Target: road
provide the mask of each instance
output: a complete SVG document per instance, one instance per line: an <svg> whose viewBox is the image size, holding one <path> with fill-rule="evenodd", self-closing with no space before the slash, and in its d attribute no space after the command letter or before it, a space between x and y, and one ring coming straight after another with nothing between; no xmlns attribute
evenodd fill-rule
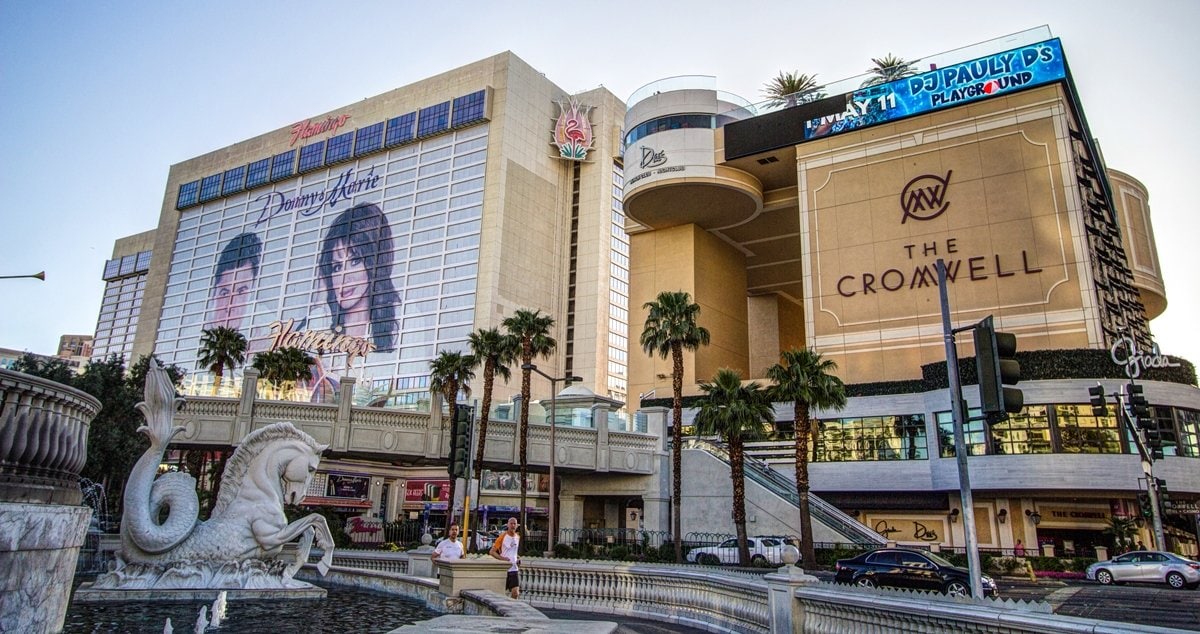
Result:
<svg viewBox="0 0 1200 634"><path fill-rule="evenodd" d="M1056 614L1173 628L1200 632L1200 590L1174 590L1162 585L1141 585L1103 586L1087 581L1063 581L1044 580L1036 583L1015 579L1000 579L998 583L1001 598L1048 601ZM633 619L617 615L551 610L542 610L552 619L603 620L620 623L619 634L656 634L700 632L696 629L644 619ZM825 580L832 580L832 573L817 572L812 573Z"/></svg>

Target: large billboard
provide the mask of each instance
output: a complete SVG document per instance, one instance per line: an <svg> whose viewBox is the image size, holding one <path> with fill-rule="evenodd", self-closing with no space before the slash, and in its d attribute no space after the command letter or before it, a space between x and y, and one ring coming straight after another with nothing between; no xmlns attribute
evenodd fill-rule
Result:
<svg viewBox="0 0 1200 634"><path fill-rule="evenodd" d="M325 401L337 390L339 376L356 376L359 385L380 393L424 387L431 360L443 349L463 349L473 325L488 127L484 123L294 177L268 186L209 201L181 211L155 351L162 360L203 371L195 366L202 330L223 325L246 335L251 353L296 346L319 358L304 398Z"/></svg>
<svg viewBox="0 0 1200 634"><path fill-rule="evenodd" d="M923 113L930 112L1065 79L1065 65L1059 39L1046 41L949 66L890 82L867 86L847 95L845 111L813 118L805 123L804 138L808 140L857 129Z"/></svg>

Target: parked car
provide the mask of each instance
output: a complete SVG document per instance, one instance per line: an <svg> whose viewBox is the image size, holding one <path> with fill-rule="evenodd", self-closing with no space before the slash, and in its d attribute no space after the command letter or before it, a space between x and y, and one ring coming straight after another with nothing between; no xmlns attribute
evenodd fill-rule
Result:
<svg viewBox="0 0 1200 634"><path fill-rule="evenodd" d="M1164 583L1176 589L1200 587L1200 563L1172 553L1157 551L1133 551L1089 566L1086 571L1086 577L1105 585L1129 582Z"/></svg>
<svg viewBox="0 0 1200 634"><path fill-rule="evenodd" d="M747 544L750 554L750 564L759 566L766 565L781 565L783 561L782 555L783 547L788 545L798 547L798 543L795 538L783 536L755 536L747 538ZM689 551L686 557L686 561L706 565L739 564L738 543L736 538L730 538L715 546L696 548Z"/></svg>
<svg viewBox="0 0 1200 634"><path fill-rule="evenodd" d="M969 596L971 592L969 573L967 569L955 565L933 553L916 550L889 548L863 553L857 557L836 561L836 582L868 587L889 587L940 592L955 596ZM996 596L997 587L993 579L986 575L981 575L984 596Z"/></svg>

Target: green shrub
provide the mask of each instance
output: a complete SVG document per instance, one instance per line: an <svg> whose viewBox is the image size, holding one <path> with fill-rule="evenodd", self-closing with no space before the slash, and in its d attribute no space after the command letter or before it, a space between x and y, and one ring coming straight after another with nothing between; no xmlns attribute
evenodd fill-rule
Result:
<svg viewBox="0 0 1200 634"><path fill-rule="evenodd" d="M1032 566L1035 572L1062 572L1066 571L1066 567L1061 559L1055 557L1031 556L1026 558Z"/></svg>
<svg viewBox="0 0 1200 634"><path fill-rule="evenodd" d="M563 543L555 544L554 553L555 558L564 559L570 559L577 558L577 553L571 545Z"/></svg>
<svg viewBox="0 0 1200 634"><path fill-rule="evenodd" d="M628 546L620 545L610 549L608 553L609 558L620 561L628 560L630 555L630 550Z"/></svg>
<svg viewBox="0 0 1200 634"><path fill-rule="evenodd" d="M1074 572L1086 572L1087 567L1099 561L1095 558L1077 557L1070 560L1067 566L1067 570Z"/></svg>

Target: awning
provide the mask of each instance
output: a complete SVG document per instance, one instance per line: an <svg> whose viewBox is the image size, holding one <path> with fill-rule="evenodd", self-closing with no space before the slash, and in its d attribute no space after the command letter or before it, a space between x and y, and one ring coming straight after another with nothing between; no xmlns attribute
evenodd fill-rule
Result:
<svg viewBox="0 0 1200 634"><path fill-rule="evenodd" d="M307 496L299 503L303 506L326 506L343 508L364 509L368 509L372 507L372 503L368 500L357 498L346 498L319 496Z"/></svg>

